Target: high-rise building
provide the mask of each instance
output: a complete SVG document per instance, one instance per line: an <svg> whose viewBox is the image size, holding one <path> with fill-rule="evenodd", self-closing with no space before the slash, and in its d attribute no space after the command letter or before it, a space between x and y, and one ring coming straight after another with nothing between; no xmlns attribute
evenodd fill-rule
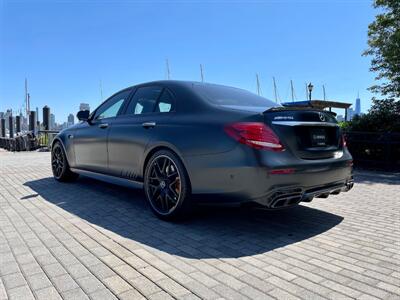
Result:
<svg viewBox="0 0 400 300"><path fill-rule="evenodd" d="M360 115L361 113L361 101L359 97L359 95L356 99L355 108L354 114L356 115Z"/></svg>
<svg viewBox="0 0 400 300"><path fill-rule="evenodd" d="M340 122L344 121L344 119L343 115L338 115L336 118L338 122Z"/></svg>
<svg viewBox="0 0 400 300"><path fill-rule="evenodd" d="M67 123L69 127L70 126L74 125L74 116L73 114L69 114L67 119Z"/></svg>
<svg viewBox="0 0 400 300"><path fill-rule="evenodd" d="M12 111L11 109L7 109L3 116L4 119L6 119L5 126L6 129L9 129L9 121L8 121L10 116L12 116Z"/></svg>
<svg viewBox="0 0 400 300"><path fill-rule="evenodd" d="M55 116L54 114L50 114L50 130L54 130L56 126L55 121Z"/></svg>
<svg viewBox="0 0 400 300"><path fill-rule="evenodd" d="M21 131L24 131L28 129L28 126L27 119L23 114L21 111L19 115L20 117L21 127Z"/></svg>
<svg viewBox="0 0 400 300"><path fill-rule="evenodd" d="M352 108L348 108L347 111L347 120L345 121L351 121L355 114L355 112Z"/></svg>
<svg viewBox="0 0 400 300"><path fill-rule="evenodd" d="M90 111L90 107L88 103L80 103L80 108L79 106L80 111L84 111L85 110Z"/></svg>

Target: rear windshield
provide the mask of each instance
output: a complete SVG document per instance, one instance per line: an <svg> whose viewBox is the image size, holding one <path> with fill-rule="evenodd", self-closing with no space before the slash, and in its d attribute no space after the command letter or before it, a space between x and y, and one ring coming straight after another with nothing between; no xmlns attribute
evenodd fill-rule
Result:
<svg viewBox="0 0 400 300"><path fill-rule="evenodd" d="M195 91L212 103L212 104L230 108L252 108L256 109L265 110L272 107L280 106L280 105L272 101L242 89L231 87L217 85L197 84L194 87Z"/></svg>

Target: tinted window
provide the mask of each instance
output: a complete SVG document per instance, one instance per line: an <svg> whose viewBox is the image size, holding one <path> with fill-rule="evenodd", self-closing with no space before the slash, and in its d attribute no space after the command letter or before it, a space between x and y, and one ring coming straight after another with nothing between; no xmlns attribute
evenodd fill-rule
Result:
<svg viewBox="0 0 400 300"><path fill-rule="evenodd" d="M170 92L166 89L164 89L164 90L156 105L155 112L170 112L175 110L175 104L174 99Z"/></svg>
<svg viewBox="0 0 400 300"><path fill-rule="evenodd" d="M161 87L140 87L135 93L128 107L126 114L142 114L154 112L155 107L158 99L161 93L162 89Z"/></svg>
<svg viewBox="0 0 400 300"><path fill-rule="evenodd" d="M194 90L213 104L228 107L259 107L265 109L276 106L280 106L272 101L262 97L249 92L245 90L231 87L208 84L204 84L200 85L194 85Z"/></svg>
<svg viewBox="0 0 400 300"><path fill-rule="evenodd" d="M94 119L102 119L116 117L122 106L129 95L130 94L130 90L126 90L114 96L109 99L98 108L95 113Z"/></svg>

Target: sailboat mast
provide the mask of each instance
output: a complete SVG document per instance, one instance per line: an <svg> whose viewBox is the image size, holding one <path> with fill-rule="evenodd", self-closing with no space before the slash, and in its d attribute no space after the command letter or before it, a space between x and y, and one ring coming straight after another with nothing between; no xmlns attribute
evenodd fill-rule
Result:
<svg viewBox="0 0 400 300"><path fill-rule="evenodd" d="M204 79L203 68L202 64L200 64L200 68L201 82L204 82Z"/></svg>
<svg viewBox="0 0 400 300"><path fill-rule="evenodd" d="M325 87L323 84L323 97L325 101L326 99L326 94Z"/></svg>
<svg viewBox="0 0 400 300"><path fill-rule="evenodd" d="M257 89L257 93L260 97L261 94L261 91L260 86L259 77L257 73L256 74L256 79Z"/></svg>
<svg viewBox="0 0 400 300"><path fill-rule="evenodd" d="M30 110L29 104L28 87L27 78L25 78L25 102L26 116L28 119Z"/></svg>
<svg viewBox="0 0 400 300"><path fill-rule="evenodd" d="M294 91L293 82L294 81L290 80L291 88L291 94L292 102L294 102Z"/></svg>
<svg viewBox="0 0 400 300"><path fill-rule="evenodd" d="M169 62L167 58L166 60L166 69L167 77L168 81L170 78L170 73Z"/></svg>
<svg viewBox="0 0 400 300"><path fill-rule="evenodd" d="M101 99L99 100L103 101L103 92L102 81L100 78L100 84L99 82L100 87L99 85L100 89L100 95Z"/></svg>
<svg viewBox="0 0 400 300"><path fill-rule="evenodd" d="M274 92L274 95L276 103L278 103L277 89L276 84L275 77L273 77Z"/></svg>

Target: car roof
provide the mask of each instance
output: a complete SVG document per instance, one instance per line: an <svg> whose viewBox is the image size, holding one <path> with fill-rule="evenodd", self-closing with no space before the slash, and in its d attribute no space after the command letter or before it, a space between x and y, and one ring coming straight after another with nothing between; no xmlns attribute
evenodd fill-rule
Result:
<svg viewBox="0 0 400 300"><path fill-rule="evenodd" d="M155 81L148 82L142 83L140 83L130 87L131 88L142 86L151 85L164 85L169 86L184 87L188 88L189 87L193 87L194 85L208 87L216 86L232 88L233 88L241 90L244 90L239 88L231 86L224 85L205 82L194 81L174 80L159 80Z"/></svg>

